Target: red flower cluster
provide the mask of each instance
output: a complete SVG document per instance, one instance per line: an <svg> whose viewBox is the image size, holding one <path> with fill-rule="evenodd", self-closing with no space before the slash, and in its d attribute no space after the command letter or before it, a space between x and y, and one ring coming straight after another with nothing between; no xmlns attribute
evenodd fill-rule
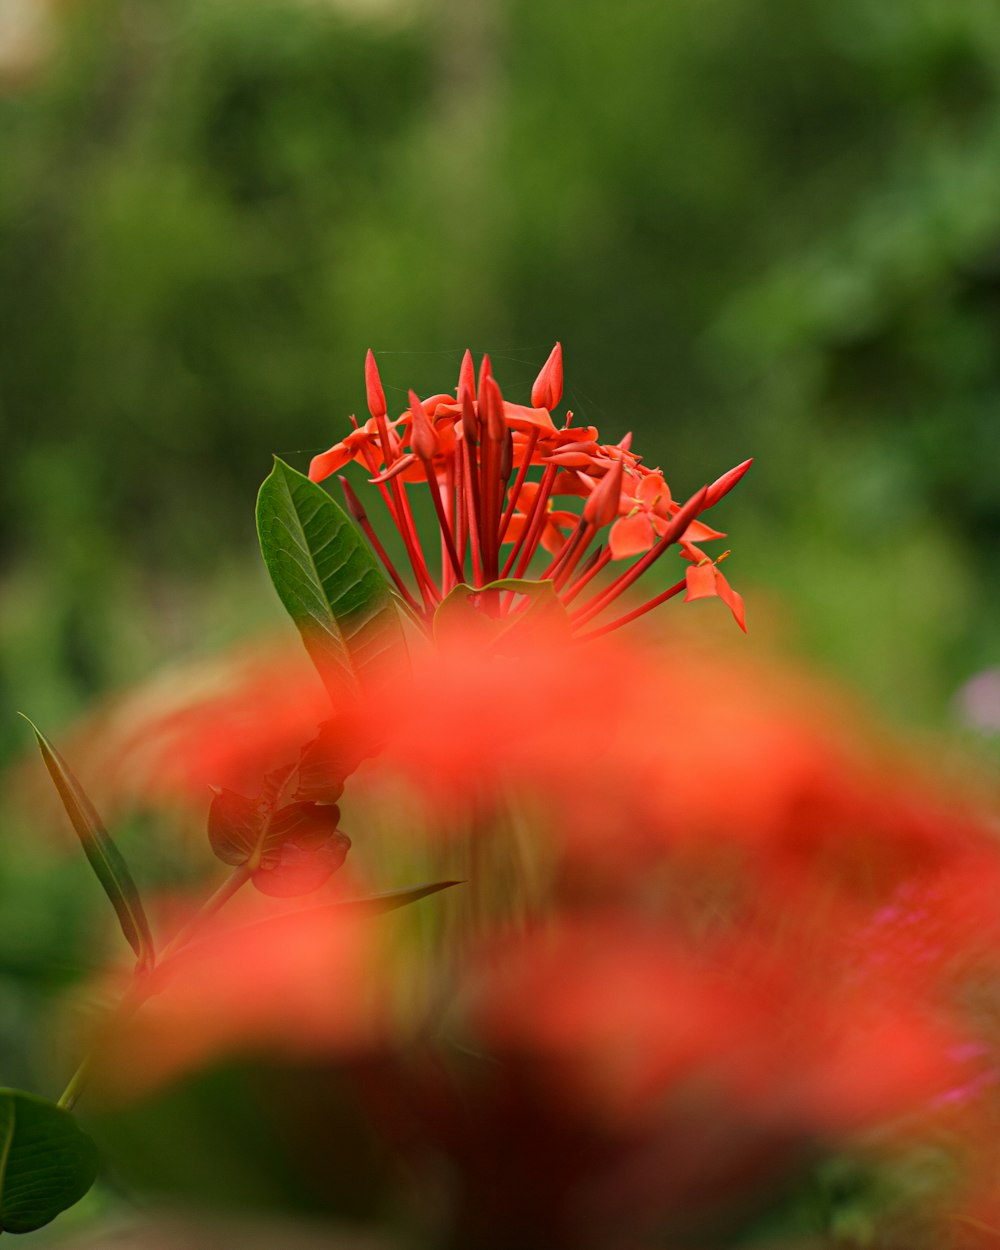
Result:
<svg viewBox="0 0 1000 1250"><path fill-rule="evenodd" d="M960 1171L942 1202L980 1216L981 1155L996 1105L997 1031L989 999L1000 972L1000 851L987 823L860 727L838 698L785 672L679 648L653 653L602 641L570 650L534 633L501 654L459 639L417 653L381 698L356 709L354 731L383 745L350 779L354 868L391 863L366 845L366 828L387 828L401 859L439 878L462 861L466 885L419 906L444 910L439 944L429 949L342 905L343 879L305 910L212 937L163 968L162 992L145 1004L112 1059L114 1079L141 1089L221 1053L248 1048L364 1066L357 1098L427 1193L437 1192L451 1225L447 1245L533 1245L569 1249L734 1243L761 1201L796 1183L808 1158L859 1143L876 1156L951 1133Z"/></svg>
<svg viewBox="0 0 1000 1250"><path fill-rule="evenodd" d="M685 590L687 600L719 596L745 630L743 602L717 567L728 553L713 559L699 545L726 536L697 520L735 486L752 463L745 461L682 503L675 501L660 469L649 469L631 449L631 435L614 445L602 444L595 426L573 426L570 412L558 428L551 415L561 402L563 383L561 346L557 344L532 387L530 407L505 401L485 356L477 376L470 352L463 358L456 395L437 394L422 400L411 390L408 411L391 421L373 353L365 360L369 420L311 463L310 477L318 483L354 460L366 467L403 542L416 587L412 590L388 556L352 486L341 478L349 510L368 538L397 589L416 616L429 626L438 603L458 586L467 586L493 616L525 613L531 604L518 587L496 583L531 575L551 582L577 631L600 615L674 544L690 566L678 582L639 607L590 631L597 634L613 630ZM405 486L426 483L438 523L441 554L440 584L436 581L415 524ZM606 586L594 581L610 562L640 557ZM580 511L552 506L556 498L582 500ZM604 528L609 528L605 546L592 546Z"/></svg>

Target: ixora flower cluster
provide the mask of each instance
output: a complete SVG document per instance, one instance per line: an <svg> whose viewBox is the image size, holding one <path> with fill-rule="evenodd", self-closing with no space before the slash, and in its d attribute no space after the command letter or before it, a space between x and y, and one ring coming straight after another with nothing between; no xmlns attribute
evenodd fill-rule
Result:
<svg viewBox="0 0 1000 1250"><path fill-rule="evenodd" d="M311 463L309 477L319 483L354 460L368 470L403 541L415 586L412 591L387 554L349 480L340 478L351 515L364 531L402 598L417 618L429 623L442 599L461 585L494 616L524 612L530 607L520 585L542 551L547 559L534 576L551 584L576 633L603 613L675 544L688 564L685 576L655 597L589 632L603 635L683 592L687 601L718 595L745 631L744 605L719 568L729 552L712 558L700 546L726 536L698 520L737 484L752 463L748 459L682 503L675 501L661 470L646 467L631 449L631 434L616 444L602 444L596 426L575 426L570 411L558 427L553 418L563 392L562 349L558 342L533 384L530 407L505 401L485 356L476 375L471 352L464 353L455 396L440 393L422 400L411 390L408 411L390 421L379 371L370 350L365 365L369 419ZM427 484L440 531L440 585L424 552L404 486L413 483ZM595 581L609 563L640 557L607 585ZM582 499L581 511L553 507L554 500ZM592 546L607 526L606 545Z"/></svg>

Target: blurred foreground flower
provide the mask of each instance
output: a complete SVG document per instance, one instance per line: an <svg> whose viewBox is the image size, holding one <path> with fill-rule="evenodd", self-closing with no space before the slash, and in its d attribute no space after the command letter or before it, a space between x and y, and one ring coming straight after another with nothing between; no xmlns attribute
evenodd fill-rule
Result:
<svg viewBox="0 0 1000 1250"><path fill-rule="evenodd" d="M929 1248L942 1233L935 1208L981 1215L984 1127L995 1112L996 1029L982 986L1000 986L1000 852L989 824L858 723L839 698L786 672L680 646L656 650L601 641L569 651L537 631L503 652L485 652L476 633L414 654L379 699L354 707L348 729L381 746L352 776L355 808L384 829L379 862L421 855L442 874L460 865L467 884L441 901L436 935L403 929L328 900L251 926L220 928L159 969L156 993L115 1037L104 1057L105 1094L132 1097L222 1055L264 1052L366 1072L353 1088L360 1109L401 1157L432 1211L423 1232L432 1245L491 1247L728 1246L801 1185L816 1161L846 1148L883 1163L947 1135L957 1169L946 1192L933 1194L924 1217ZM374 855L356 819L353 856ZM334 1122L311 1131L336 1136Z"/></svg>

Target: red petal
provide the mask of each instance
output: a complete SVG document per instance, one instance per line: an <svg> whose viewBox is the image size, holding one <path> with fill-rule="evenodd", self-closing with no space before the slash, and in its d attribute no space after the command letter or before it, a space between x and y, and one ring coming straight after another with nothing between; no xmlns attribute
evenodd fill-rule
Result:
<svg viewBox="0 0 1000 1250"><path fill-rule="evenodd" d="M613 559L621 559L646 552L651 548L656 537L648 513L640 512L630 516L619 518L612 527L609 534L608 543Z"/></svg>
<svg viewBox="0 0 1000 1250"><path fill-rule="evenodd" d="M535 408L509 403L505 401L503 406L506 423L514 430L529 430L533 428L539 429L542 435L557 433L548 411L543 408Z"/></svg>
<svg viewBox="0 0 1000 1250"><path fill-rule="evenodd" d="M672 503L671 492L661 473L651 473L641 478L636 490L636 497L662 517L669 520L669 510Z"/></svg>
<svg viewBox="0 0 1000 1250"><path fill-rule="evenodd" d="M381 484L409 470L417 462L417 457L412 453L407 453L395 462L392 466L381 473L368 479L370 484ZM419 480L419 472L417 478L412 477L405 480Z"/></svg>
<svg viewBox="0 0 1000 1250"><path fill-rule="evenodd" d="M685 577L687 588L684 601L688 602L717 595L717 573L715 567L710 563L690 566L687 570Z"/></svg>
<svg viewBox="0 0 1000 1250"><path fill-rule="evenodd" d="M685 531L681 541L699 543L723 538L727 536L724 532L718 531L700 521L696 520L691 522Z"/></svg>
<svg viewBox="0 0 1000 1250"><path fill-rule="evenodd" d="M332 474L336 472L353 458L343 442L335 445L327 451L314 457L310 464L308 476L313 482L320 482Z"/></svg>
<svg viewBox="0 0 1000 1250"><path fill-rule="evenodd" d="M732 589L724 576L716 569L715 571L718 597L730 608L736 622L744 633L746 633L745 612L743 600L739 593Z"/></svg>

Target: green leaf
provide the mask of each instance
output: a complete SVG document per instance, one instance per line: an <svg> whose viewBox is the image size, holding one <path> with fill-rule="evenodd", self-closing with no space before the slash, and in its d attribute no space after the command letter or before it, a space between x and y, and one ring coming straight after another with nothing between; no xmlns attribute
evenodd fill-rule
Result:
<svg viewBox="0 0 1000 1250"><path fill-rule="evenodd" d="M383 892L359 899L345 900L333 906L339 911L347 910L363 914L377 915L407 906L433 894L463 883L457 880L444 881Z"/></svg>
<svg viewBox="0 0 1000 1250"><path fill-rule="evenodd" d="M82 787L57 750L34 724L25 716L34 733L44 762L91 865L115 910L125 937L136 954L140 970L151 968L155 960L155 949L149 925L136 884L122 855L105 829L101 820Z"/></svg>
<svg viewBox="0 0 1000 1250"><path fill-rule="evenodd" d="M268 775L258 796L252 799L227 789L218 790L209 809L208 834L215 855L232 866L247 865L255 887L267 895L289 897L317 890L343 863L352 842L338 828L340 812L336 804L297 800L281 805L281 796L293 769L285 768Z"/></svg>
<svg viewBox="0 0 1000 1250"><path fill-rule="evenodd" d="M335 918L345 914L363 917L378 916L402 908L441 891L465 883L459 880L447 880L388 891L364 897L323 904L291 913L285 912L247 925L240 932L250 932L259 935L269 929L280 935L290 916L302 916L318 920ZM167 955L159 967L159 971L168 976L175 957ZM197 950L200 941L196 939L183 951Z"/></svg>
<svg viewBox="0 0 1000 1250"><path fill-rule="evenodd" d="M257 506L257 524L263 558L277 593L295 623L310 655L334 698L363 687L391 655L404 645L400 620L389 587L366 544L349 517L321 487L276 458L273 470L261 486Z"/></svg>
<svg viewBox="0 0 1000 1250"><path fill-rule="evenodd" d="M568 614L559 599L553 581L505 578L477 587L462 583L457 584L437 607L433 620L434 637L441 639L452 633L498 641L509 635L520 635L542 623L570 630ZM529 599L528 606L514 615L492 616L472 602L488 593L513 592Z"/></svg>
<svg viewBox="0 0 1000 1250"><path fill-rule="evenodd" d="M335 718L321 723L316 737L301 749L298 767L298 780L294 796L296 799L335 804L343 794L345 779L355 771L363 759L378 753L378 744L370 739L363 740L357 727L346 720Z"/></svg>
<svg viewBox="0 0 1000 1250"><path fill-rule="evenodd" d="M61 1212L75 1203L91 1188L97 1173L97 1153L93 1141L81 1131L72 1115L55 1104L21 1091L3 1088L0 1092L0 1232L27 1233L48 1224Z"/></svg>

